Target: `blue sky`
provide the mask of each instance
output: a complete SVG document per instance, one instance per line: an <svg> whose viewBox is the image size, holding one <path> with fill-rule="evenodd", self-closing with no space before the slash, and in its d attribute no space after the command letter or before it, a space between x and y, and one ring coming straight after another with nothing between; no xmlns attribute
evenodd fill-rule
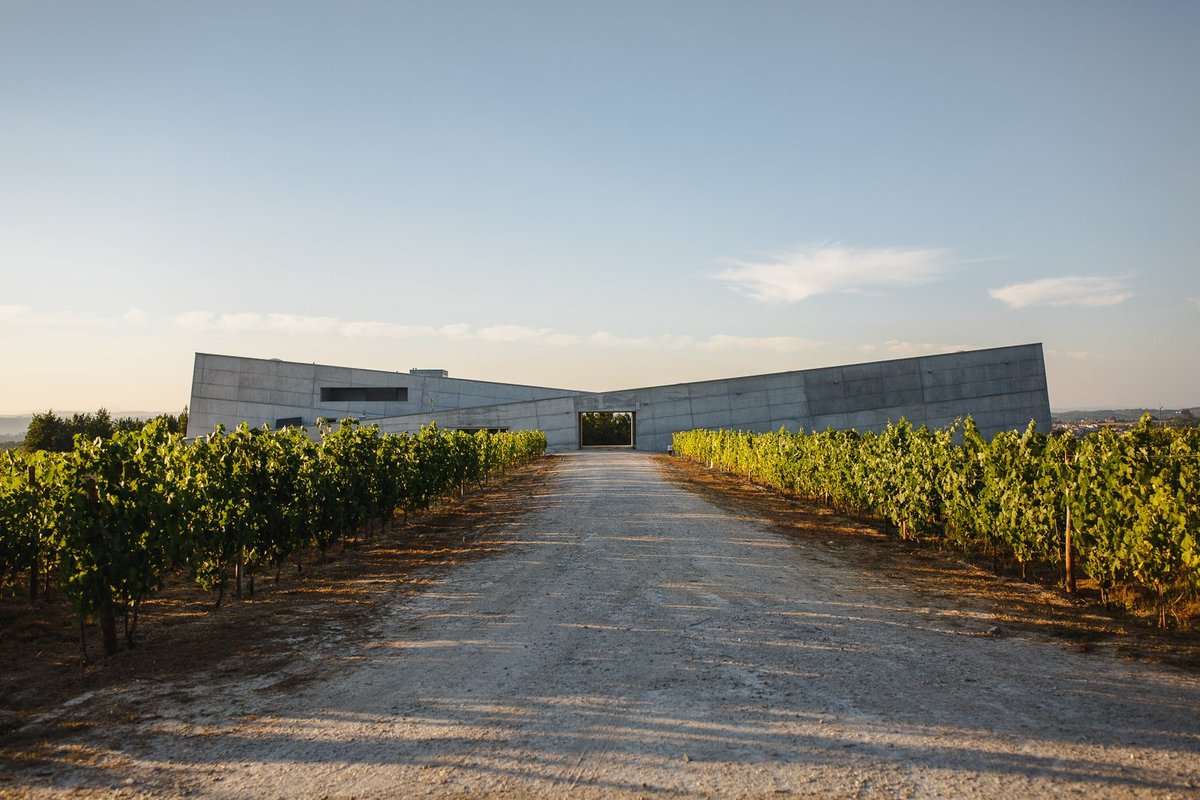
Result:
<svg viewBox="0 0 1200 800"><path fill-rule="evenodd" d="M194 351L393 369L444 367L456 376L599 390L1043 341L1053 407L1200 405L1200 46L1200 5L1189 2L426 2L0 2L0 414L54 409L173 410L187 403Z"/></svg>

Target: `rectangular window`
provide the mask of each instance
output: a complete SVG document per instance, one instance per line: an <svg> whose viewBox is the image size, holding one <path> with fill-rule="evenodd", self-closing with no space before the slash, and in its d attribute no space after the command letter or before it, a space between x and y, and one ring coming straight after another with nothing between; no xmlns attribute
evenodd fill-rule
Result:
<svg viewBox="0 0 1200 800"><path fill-rule="evenodd" d="M320 396L322 402L403 402L408 400L408 390L404 387L322 387Z"/></svg>

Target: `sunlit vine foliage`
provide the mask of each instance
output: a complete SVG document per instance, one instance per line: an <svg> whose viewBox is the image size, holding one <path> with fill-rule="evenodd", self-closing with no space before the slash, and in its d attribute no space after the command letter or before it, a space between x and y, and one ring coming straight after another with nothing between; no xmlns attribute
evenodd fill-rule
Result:
<svg viewBox="0 0 1200 800"><path fill-rule="evenodd" d="M1103 430L1080 439L1039 433L1032 424L1024 431L1003 431L986 441L970 418L944 430L915 429L904 419L878 433L849 431L752 433L723 430L696 430L674 434L673 447L676 454L839 509L878 517L894 525L901 537L938 539L947 544L1015 560L1023 572L1031 562L1058 565L1065 585L1073 592L1077 575L1093 579L1105 600L1117 586L1147 591L1156 599L1160 625L1166 625L1168 608L1200 587L1200 429L1161 427L1147 415L1126 436Z"/></svg>
<svg viewBox="0 0 1200 800"><path fill-rule="evenodd" d="M237 596L253 588L254 575L312 547L322 551L340 541L378 529L399 510L407 514L427 508L435 499L544 454L547 440L541 431L492 433L447 431L430 426L415 434L381 434L377 427L344 420L336 425L321 424L318 440L300 428L222 428L188 443L159 419L136 431L119 431L105 439L76 436L73 449L65 453L0 451L0 587L27 583L31 601L50 588L63 594L83 618L99 619L106 652L116 651L116 619L124 619L127 644L135 642L138 609L176 572L185 573L220 600L231 581Z"/></svg>

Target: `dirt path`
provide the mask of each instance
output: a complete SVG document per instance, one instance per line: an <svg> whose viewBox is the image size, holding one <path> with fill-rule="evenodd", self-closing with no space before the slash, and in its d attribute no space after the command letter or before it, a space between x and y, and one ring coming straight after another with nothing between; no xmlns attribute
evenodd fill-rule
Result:
<svg viewBox="0 0 1200 800"><path fill-rule="evenodd" d="M529 515L511 521L509 549L459 566L422 594L399 598L372 619L364 646L317 654L297 667L251 681L210 671L179 682L128 689L142 714L81 735L75 745L104 755L33 776L17 791L35 796L121 791L128 796L266 797L579 796L1059 797L1200 797L1200 678L1175 669L1066 650L1024 633L1000 630L986 606L909 590L820 542L800 543L730 513L663 479L657 462L641 453L602 451L558 457L551 491Z"/></svg>

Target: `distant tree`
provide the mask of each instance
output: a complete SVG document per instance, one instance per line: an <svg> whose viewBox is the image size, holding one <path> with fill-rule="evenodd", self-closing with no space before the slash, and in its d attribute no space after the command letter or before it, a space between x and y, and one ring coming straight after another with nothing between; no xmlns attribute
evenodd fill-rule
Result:
<svg viewBox="0 0 1200 800"><path fill-rule="evenodd" d="M141 430L147 422L137 418L125 417L114 419L113 424L114 431L131 432L136 432Z"/></svg>
<svg viewBox="0 0 1200 800"><path fill-rule="evenodd" d="M1200 421L1190 409L1186 408L1179 410L1173 418L1167 423L1175 427L1196 427L1200 426Z"/></svg>
<svg viewBox="0 0 1200 800"><path fill-rule="evenodd" d="M25 435L23 446L28 453L43 450L65 452L72 448L72 437L67 421L55 414L51 409L43 413L33 415Z"/></svg>
<svg viewBox="0 0 1200 800"><path fill-rule="evenodd" d="M133 430L139 430L151 421L156 421L161 420L165 422L170 433L177 434L186 435L188 410L186 404L179 415L165 414L161 414L148 421L135 420L136 426Z"/></svg>
<svg viewBox="0 0 1200 800"><path fill-rule="evenodd" d="M139 432L151 421L164 420L168 433L186 435L188 410L186 404L180 415L163 414L148 420L126 417L114 419L104 407L93 413L75 413L68 419L58 416L51 410L33 416L21 446L29 453L41 450L63 452L72 451L75 434L83 435L87 440L108 439L116 432Z"/></svg>
<svg viewBox="0 0 1200 800"><path fill-rule="evenodd" d="M102 439L108 439L117 430L116 425L109 412L104 408L100 408L96 413L75 413L67 424L72 442L74 435L83 435L87 440ZM67 449L71 449L69 441Z"/></svg>
<svg viewBox="0 0 1200 800"><path fill-rule="evenodd" d="M23 442L24 449L29 453L41 450L60 452L67 452L73 449L74 435L83 435L87 440L108 439L118 428L116 423L125 421L114 421L106 409L102 408L94 413L75 413L68 419L57 415L51 410L33 416ZM143 424L138 422L135 427L121 429L140 430Z"/></svg>

